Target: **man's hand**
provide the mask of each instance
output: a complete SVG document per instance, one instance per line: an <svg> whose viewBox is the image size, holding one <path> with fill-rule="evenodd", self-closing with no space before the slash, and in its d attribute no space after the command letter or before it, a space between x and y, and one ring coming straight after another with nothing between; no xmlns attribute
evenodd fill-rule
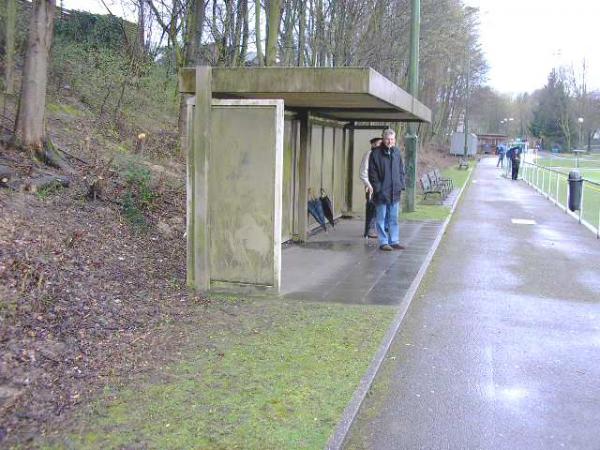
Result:
<svg viewBox="0 0 600 450"><path fill-rule="evenodd" d="M365 189L366 193L367 192L369 196L369 198L371 198L373 194L373 190L372 186L367 186Z"/></svg>

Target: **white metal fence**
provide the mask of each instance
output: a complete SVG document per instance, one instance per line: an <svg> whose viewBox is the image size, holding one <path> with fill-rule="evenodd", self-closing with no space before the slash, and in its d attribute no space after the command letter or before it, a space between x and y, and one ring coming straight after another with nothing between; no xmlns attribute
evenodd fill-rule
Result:
<svg viewBox="0 0 600 450"><path fill-rule="evenodd" d="M521 176L523 180L568 214L573 217L593 232L600 238L600 184L587 179L583 178L582 193L581 203L579 209L574 212L568 209L569 199L569 192L568 175L558 170L538 165L532 162L524 161L521 166Z"/></svg>

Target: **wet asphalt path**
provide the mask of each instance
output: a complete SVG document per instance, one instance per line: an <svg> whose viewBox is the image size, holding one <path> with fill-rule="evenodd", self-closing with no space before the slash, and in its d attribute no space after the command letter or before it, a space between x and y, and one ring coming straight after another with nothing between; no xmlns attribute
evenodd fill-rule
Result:
<svg viewBox="0 0 600 450"><path fill-rule="evenodd" d="M493 159L482 160L476 170L419 291L410 308L346 443L347 449L600 449L600 241L590 232L521 182L514 182L501 177ZM511 219L536 220L536 225L513 224Z"/></svg>

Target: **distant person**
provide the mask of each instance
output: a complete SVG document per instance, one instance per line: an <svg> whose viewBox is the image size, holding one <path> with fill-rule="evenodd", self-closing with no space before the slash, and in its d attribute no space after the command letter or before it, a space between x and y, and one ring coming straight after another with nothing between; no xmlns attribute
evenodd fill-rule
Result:
<svg viewBox="0 0 600 450"><path fill-rule="evenodd" d="M510 149L508 154L510 154L510 158L512 169L512 180L517 180L518 178L519 167L521 162L521 151L520 147L515 146Z"/></svg>
<svg viewBox="0 0 600 450"><path fill-rule="evenodd" d="M500 144L497 148L498 159L497 166L498 167L504 168L504 164L505 148L501 145Z"/></svg>
<svg viewBox="0 0 600 450"><path fill-rule="evenodd" d="M377 238L376 227L375 223L376 217L373 212L374 208L372 201L373 189L369 181L368 166L369 168L369 160L372 150L380 146L382 142L382 138L378 137L370 138L370 148L364 155L361 162L359 174L360 179L364 185L366 201L365 208L365 237L373 238Z"/></svg>
<svg viewBox="0 0 600 450"><path fill-rule="evenodd" d="M383 132L382 145L372 151L369 160L368 173L373 192L372 199L376 206L376 218L379 247L382 251L401 250L405 248L399 243L399 228L398 219L401 191L405 189L405 172L400 150L396 145L396 136L394 130L388 129Z"/></svg>

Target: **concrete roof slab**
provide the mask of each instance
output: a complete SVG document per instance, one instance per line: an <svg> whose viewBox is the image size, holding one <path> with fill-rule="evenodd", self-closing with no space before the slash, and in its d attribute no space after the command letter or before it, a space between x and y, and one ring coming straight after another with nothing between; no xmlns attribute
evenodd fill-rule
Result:
<svg viewBox="0 0 600 450"><path fill-rule="evenodd" d="M332 119L348 121L406 121L431 122L431 111L425 106L398 86L371 68L336 68L262 67L260 68L212 68L212 90L214 98L254 98L261 99L272 98L283 99L287 109L310 109ZM184 68L180 74L180 92L192 94L195 92L195 68Z"/></svg>

